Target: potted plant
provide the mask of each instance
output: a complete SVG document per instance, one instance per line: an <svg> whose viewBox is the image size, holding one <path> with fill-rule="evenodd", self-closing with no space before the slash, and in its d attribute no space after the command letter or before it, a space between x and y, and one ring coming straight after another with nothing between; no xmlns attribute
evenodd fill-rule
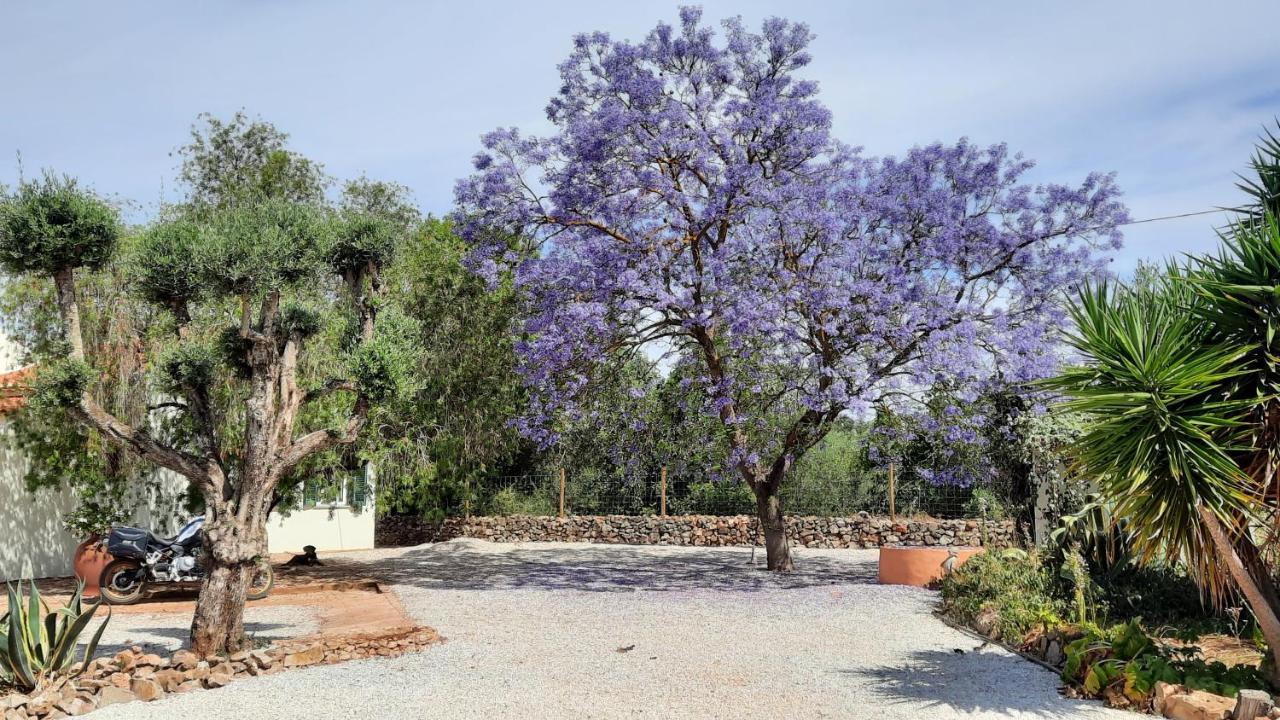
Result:
<svg viewBox="0 0 1280 720"><path fill-rule="evenodd" d="M84 585L84 596L93 597L98 596L99 579L103 570L114 558L106 551L105 540L112 527L120 524L126 520L126 515L117 504L109 499L105 501L99 496L80 493L77 506L64 520L65 527L76 536L86 538L76 548L73 557L74 574Z"/></svg>

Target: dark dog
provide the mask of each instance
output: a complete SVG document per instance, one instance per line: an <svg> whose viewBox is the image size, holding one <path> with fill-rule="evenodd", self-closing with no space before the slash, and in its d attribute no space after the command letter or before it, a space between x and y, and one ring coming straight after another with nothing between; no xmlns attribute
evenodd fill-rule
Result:
<svg viewBox="0 0 1280 720"><path fill-rule="evenodd" d="M314 566L322 566L325 564L319 560L315 546L308 545L303 547L303 554L293 556L285 565L290 567L307 565Z"/></svg>

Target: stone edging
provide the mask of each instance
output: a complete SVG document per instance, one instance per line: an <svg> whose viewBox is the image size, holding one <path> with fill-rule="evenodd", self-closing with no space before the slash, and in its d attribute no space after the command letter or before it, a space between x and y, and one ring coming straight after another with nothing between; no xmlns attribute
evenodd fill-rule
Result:
<svg viewBox="0 0 1280 720"><path fill-rule="evenodd" d="M224 658L201 659L188 650L179 650L169 657L145 653L137 646L109 658L95 658L80 676L71 679L63 678L31 696L14 692L0 696L0 716L5 720L53 719L85 714L99 708L123 702L156 700L168 694L220 688L240 678L274 674L288 669L372 657L392 657L419 650L442 641L434 629L423 627L406 627L387 632L290 640L271 648L240 652Z"/></svg>

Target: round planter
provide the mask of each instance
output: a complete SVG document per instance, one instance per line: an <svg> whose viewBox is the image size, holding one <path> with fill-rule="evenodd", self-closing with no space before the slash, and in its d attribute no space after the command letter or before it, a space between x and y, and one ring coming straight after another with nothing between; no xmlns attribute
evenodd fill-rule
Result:
<svg viewBox="0 0 1280 720"><path fill-rule="evenodd" d="M103 569L112 561L113 556L107 552L101 538L93 537L79 544L76 549L73 558L73 563L75 575L84 582L84 597L91 598L97 597L99 593L99 582Z"/></svg>
<svg viewBox="0 0 1280 720"><path fill-rule="evenodd" d="M881 547L879 555L879 583L884 584L909 585L923 587L929 586L941 579L946 572L944 563L954 554L956 559L952 568L957 567L975 554L982 552L982 547L950 547L922 546L920 547Z"/></svg>

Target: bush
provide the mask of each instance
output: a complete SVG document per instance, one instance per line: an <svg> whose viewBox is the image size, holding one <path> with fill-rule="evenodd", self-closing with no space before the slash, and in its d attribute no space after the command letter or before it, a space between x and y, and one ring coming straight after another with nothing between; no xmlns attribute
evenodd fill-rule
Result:
<svg viewBox="0 0 1280 720"><path fill-rule="evenodd" d="M524 494L512 488L504 488L496 493L491 500L490 514L498 516L520 515L547 516L556 515L558 510L549 499L538 494Z"/></svg>
<svg viewBox="0 0 1280 720"><path fill-rule="evenodd" d="M977 554L944 578L941 585L944 613L958 622L973 625L977 620L989 637L1017 643L1038 624L1058 624L1061 605L1054 595L1054 580L1051 572L1036 555L1014 550Z"/></svg>
<svg viewBox="0 0 1280 720"><path fill-rule="evenodd" d="M671 512L678 515L697 514L754 514L756 510L756 502L751 490L742 482L735 480L727 480L719 482L705 482L691 483L682 497L671 500Z"/></svg>
<svg viewBox="0 0 1280 720"><path fill-rule="evenodd" d="M1138 618L1128 622L1105 629L1088 627L1084 635L1068 644L1065 649L1066 660L1062 670L1063 680L1080 688L1089 697L1103 697L1113 704L1124 704L1122 697L1130 703L1141 703L1150 695L1156 682L1166 682L1233 698L1243 688L1270 690L1266 679L1258 669L1247 665L1227 666L1219 661L1207 662L1196 656L1199 650L1194 647L1169 648L1156 643L1142 628Z"/></svg>

